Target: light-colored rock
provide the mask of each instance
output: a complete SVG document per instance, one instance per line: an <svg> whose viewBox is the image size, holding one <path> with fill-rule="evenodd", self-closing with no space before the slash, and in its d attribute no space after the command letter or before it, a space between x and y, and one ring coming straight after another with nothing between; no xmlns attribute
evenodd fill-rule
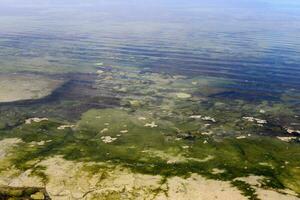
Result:
<svg viewBox="0 0 300 200"><path fill-rule="evenodd" d="M250 122L256 122L258 124L265 124L268 122L266 120L252 117L244 117L242 118Z"/></svg>
<svg viewBox="0 0 300 200"><path fill-rule="evenodd" d="M25 120L25 124L31 124L33 122L40 123L38 122L47 121L50 119L46 118L39 118L35 117L37 118L30 118Z"/></svg>
<svg viewBox="0 0 300 200"><path fill-rule="evenodd" d="M285 142L289 142L295 139L297 139L297 137L285 137L277 136L278 139Z"/></svg>
<svg viewBox="0 0 300 200"><path fill-rule="evenodd" d="M108 131L110 129L106 128L103 128L100 132L100 133L104 133Z"/></svg>
<svg viewBox="0 0 300 200"><path fill-rule="evenodd" d="M180 92L179 93L175 93L175 95L177 98L184 99L191 98L191 94Z"/></svg>
<svg viewBox="0 0 300 200"><path fill-rule="evenodd" d="M118 139L116 138L114 138L110 136L102 136L101 138L104 143L111 143L115 141L116 140Z"/></svg>
<svg viewBox="0 0 300 200"><path fill-rule="evenodd" d="M158 127L157 123L156 125L155 122L154 121L150 123L147 123L143 126L153 128Z"/></svg>
<svg viewBox="0 0 300 200"><path fill-rule="evenodd" d="M38 192L36 193L31 195L30 197L34 200L41 200L45 199L45 197L43 193L42 192Z"/></svg>
<svg viewBox="0 0 300 200"><path fill-rule="evenodd" d="M62 125L56 128L59 130L63 130L67 128L71 128L72 129L76 127L75 125Z"/></svg>

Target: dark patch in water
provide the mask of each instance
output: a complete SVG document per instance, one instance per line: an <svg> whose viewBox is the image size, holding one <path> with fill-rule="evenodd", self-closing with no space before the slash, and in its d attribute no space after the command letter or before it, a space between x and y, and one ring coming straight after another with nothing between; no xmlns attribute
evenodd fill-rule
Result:
<svg viewBox="0 0 300 200"><path fill-rule="evenodd" d="M263 101L264 100L273 101L277 101L281 100L277 97L272 96L268 94L256 93L245 93L238 91L225 91L227 92L223 92L211 95L209 97L215 98L240 99L251 102Z"/></svg>
<svg viewBox="0 0 300 200"><path fill-rule="evenodd" d="M103 108L111 108L120 105L120 99L116 97L102 95L106 92L93 88L93 84L96 77L97 76L93 74L89 74L71 73L70 74L56 75L48 75L52 77L62 79L67 81L55 90L49 95L43 98L34 100L24 100L13 102L4 103L0 103L0 110L20 110L26 113L27 117L53 117L66 120L75 120L79 118L82 113L92 108L98 109ZM15 125L11 126L14 127Z"/></svg>

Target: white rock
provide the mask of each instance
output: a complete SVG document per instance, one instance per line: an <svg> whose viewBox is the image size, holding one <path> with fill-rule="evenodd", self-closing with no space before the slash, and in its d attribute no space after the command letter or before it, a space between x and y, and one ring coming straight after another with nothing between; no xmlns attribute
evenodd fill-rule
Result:
<svg viewBox="0 0 300 200"><path fill-rule="evenodd" d="M114 138L110 136L102 136L101 138L104 143L111 143L115 141L116 140L118 139L116 138Z"/></svg>
<svg viewBox="0 0 300 200"><path fill-rule="evenodd" d="M100 133L103 133L108 131L110 129L107 128L105 128L101 130Z"/></svg>
<svg viewBox="0 0 300 200"><path fill-rule="evenodd" d="M195 119L201 119L202 116L200 115L193 115L188 118Z"/></svg>
<svg viewBox="0 0 300 200"><path fill-rule="evenodd" d="M276 137L280 140L287 142L289 142L294 139L297 139L297 137L278 137L280 136Z"/></svg>
<svg viewBox="0 0 300 200"><path fill-rule="evenodd" d="M63 130L67 128L73 128L76 126L74 125L62 125L56 128L59 130Z"/></svg>
<svg viewBox="0 0 300 200"><path fill-rule="evenodd" d="M244 117L242 118L250 122L255 122L259 124L265 124L268 122L266 120L252 117Z"/></svg>
<svg viewBox="0 0 300 200"><path fill-rule="evenodd" d="M215 122L217 121L213 118L208 116L204 116L203 118L202 116L202 120L210 121Z"/></svg>
<svg viewBox="0 0 300 200"><path fill-rule="evenodd" d="M47 118L30 118L25 120L25 124L31 124L33 122L37 122L38 123L39 122L46 121L49 119Z"/></svg>
<svg viewBox="0 0 300 200"><path fill-rule="evenodd" d="M156 125L154 121L150 123L147 123L143 126L148 127L154 128L159 126L157 125Z"/></svg>

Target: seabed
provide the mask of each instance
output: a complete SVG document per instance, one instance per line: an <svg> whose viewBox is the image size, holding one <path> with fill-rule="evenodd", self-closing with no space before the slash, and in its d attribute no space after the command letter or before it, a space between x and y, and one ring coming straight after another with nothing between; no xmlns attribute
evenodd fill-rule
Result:
<svg viewBox="0 0 300 200"><path fill-rule="evenodd" d="M172 73L158 73L134 67L107 66L97 63L94 71L87 73L21 73L0 75L0 199L158 199L208 199L241 200L245 199L258 200L295 200L300 198L300 117L300 111L293 91L287 91L273 98L247 98L250 96L230 86L236 83L230 79L205 76L190 77Z"/></svg>

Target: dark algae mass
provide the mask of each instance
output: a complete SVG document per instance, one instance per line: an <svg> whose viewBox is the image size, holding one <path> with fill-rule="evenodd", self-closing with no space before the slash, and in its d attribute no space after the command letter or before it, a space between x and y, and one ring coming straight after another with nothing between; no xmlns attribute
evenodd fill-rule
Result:
<svg viewBox="0 0 300 200"><path fill-rule="evenodd" d="M151 200L229 200L300 200L300 45L299 41L300 4L288 1L257 0L253 1L235 0L227 2L220 0L211 2L203 0L197 1L131 1L58 1L16 0L12 2L4 0L0 4L0 200L63 200L67 199L104 200L142 199Z"/></svg>

